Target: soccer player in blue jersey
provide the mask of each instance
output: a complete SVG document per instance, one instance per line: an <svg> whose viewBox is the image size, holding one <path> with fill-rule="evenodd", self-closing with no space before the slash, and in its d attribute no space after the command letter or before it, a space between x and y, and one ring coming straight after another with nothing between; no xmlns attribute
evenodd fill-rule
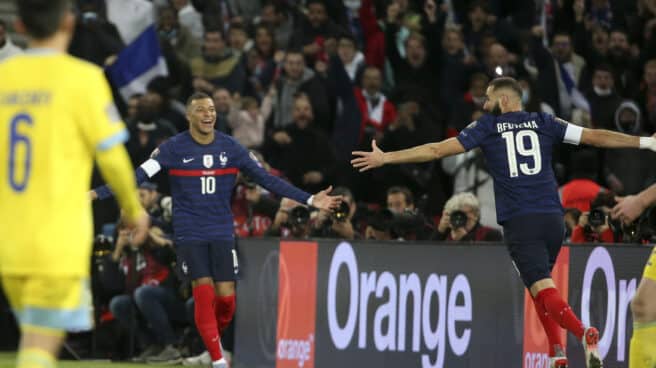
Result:
<svg viewBox="0 0 656 368"><path fill-rule="evenodd" d="M172 217L178 266L184 275L192 281L196 326L213 361L212 367L227 367L226 361L221 355L219 337L222 330L227 327L232 318L235 308L234 281L238 272L238 263L234 245L233 217L230 204L232 192L238 172L242 171L263 187L274 193L328 211L340 205L341 197L328 195L330 188L313 195L307 193L268 173L252 154L231 137L215 130L216 112L212 98L204 93L195 93L188 99L186 114L190 129L167 140L154 151L150 158L136 170L137 181L141 183L164 169L168 172L173 203ZM111 196L111 192L106 185L91 192L91 197L101 199Z"/></svg>
<svg viewBox="0 0 656 368"><path fill-rule="evenodd" d="M618 148L629 147L656 150L656 139L649 137L639 137L603 130L582 128L545 113L530 113L522 110L521 89L516 80L502 76L490 82L486 92L485 109L488 113L462 130L458 136L436 143L430 143L399 151L382 152L373 140L371 152L352 152L355 157L351 162L354 167L364 171L385 165L430 161L461 153L478 147L482 149L490 172L494 180L497 217L504 230L504 237L511 257L525 285L529 290L550 344L551 367L567 367L567 360L562 351L563 343L560 339L558 325L574 334L582 342L585 353L587 367L603 367L597 347L599 336L597 328L583 326L556 288L550 273L564 239L563 210L559 200L557 183L553 172L551 159L554 144L562 142L577 145L581 143L608 148Z"/></svg>

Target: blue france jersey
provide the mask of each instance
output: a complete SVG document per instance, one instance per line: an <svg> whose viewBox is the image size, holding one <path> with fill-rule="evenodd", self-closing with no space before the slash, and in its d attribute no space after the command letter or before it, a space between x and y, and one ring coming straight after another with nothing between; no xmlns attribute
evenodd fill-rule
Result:
<svg viewBox="0 0 656 368"><path fill-rule="evenodd" d="M496 116L487 114L463 129L457 138L467 151L480 146L486 160L488 169L494 180L497 219L500 224L513 217L529 213L562 213L558 192L558 187L552 167L553 145L564 142L578 145L583 129L546 113L512 112Z"/></svg>
<svg viewBox="0 0 656 368"><path fill-rule="evenodd" d="M259 163L253 155L231 137L217 131L213 142L204 146L193 140L190 133L187 131L170 138L156 149L150 158L137 169L137 181L141 183L162 170L168 171L171 191L173 210L172 217L175 241L196 240L215 240L230 239L234 238L233 219L231 208L231 198L237 175L240 171L271 192L305 204L311 195L268 173ZM102 199L112 195L108 186L96 188L97 198Z"/></svg>

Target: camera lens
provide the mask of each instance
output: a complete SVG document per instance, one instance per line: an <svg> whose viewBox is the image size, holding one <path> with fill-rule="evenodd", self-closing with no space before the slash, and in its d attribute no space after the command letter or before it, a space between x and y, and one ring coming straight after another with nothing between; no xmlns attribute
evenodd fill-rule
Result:
<svg viewBox="0 0 656 368"><path fill-rule="evenodd" d="M467 216L465 212L457 210L458 211L453 211L450 215L450 223L453 229L454 228L462 228L466 226L467 220Z"/></svg>

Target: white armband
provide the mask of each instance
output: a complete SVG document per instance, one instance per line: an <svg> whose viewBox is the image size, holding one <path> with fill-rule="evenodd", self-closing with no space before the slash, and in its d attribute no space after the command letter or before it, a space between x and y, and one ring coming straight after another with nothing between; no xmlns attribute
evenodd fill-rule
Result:
<svg viewBox="0 0 656 368"><path fill-rule="evenodd" d="M145 171L149 178L152 177L161 170L161 166L159 162L156 160L151 158L146 161L139 166Z"/></svg>
<svg viewBox="0 0 656 368"><path fill-rule="evenodd" d="M312 206L313 201L314 197L314 195L311 195L306 202L306 203L308 206Z"/></svg>
<svg viewBox="0 0 656 368"><path fill-rule="evenodd" d="M583 128L571 123L567 123L566 129L563 141L565 143L576 145L580 144Z"/></svg>

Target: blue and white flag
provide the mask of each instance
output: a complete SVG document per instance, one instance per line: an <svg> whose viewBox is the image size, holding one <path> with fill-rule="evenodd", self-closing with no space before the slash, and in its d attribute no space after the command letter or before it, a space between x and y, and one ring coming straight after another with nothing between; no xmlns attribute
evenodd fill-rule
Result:
<svg viewBox="0 0 656 368"><path fill-rule="evenodd" d="M119 53L115 62L107 67L107 73L111 81L119 90L122 97L126 100L131 96L137 93L144 93L147 85L152 79L158 76L168 76L168 70L160 48L158 36L154 25L150 25L137 37L131 42Z"/></svg>
<svg viewBox="0 0 656 368"><path fill-rule="evenodd" d="M564 67L563 63L556 62L559 69L559 75L560 79L564 86L571 100L572 104L576 107L590 113L590 108L589 104L587 100L577 87L572 76L570 74L568 70Z"/></svg>

